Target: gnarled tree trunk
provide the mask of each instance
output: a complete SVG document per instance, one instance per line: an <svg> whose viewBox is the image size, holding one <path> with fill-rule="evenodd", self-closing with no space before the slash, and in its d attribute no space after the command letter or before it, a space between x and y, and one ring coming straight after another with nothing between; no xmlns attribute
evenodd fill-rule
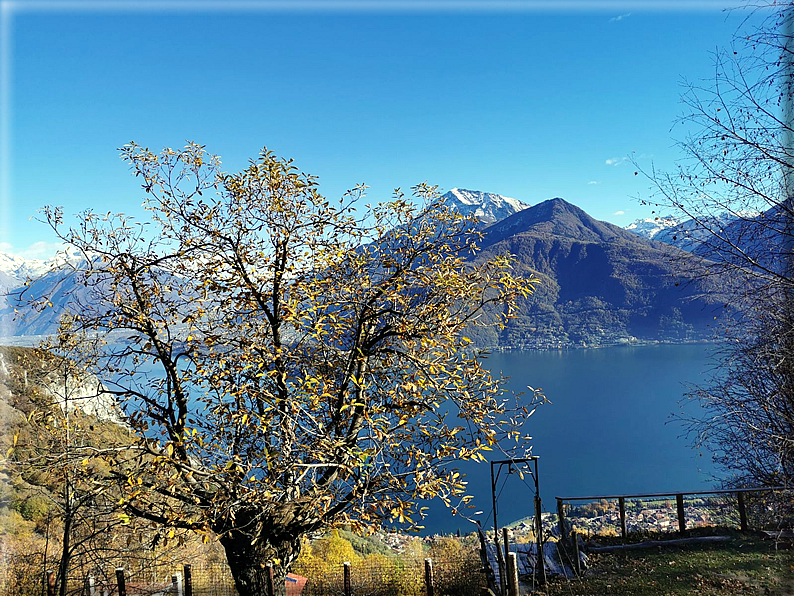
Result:
<svg viewBox="0 0 794 596"><path fill-rule="evenodd" d="M275 594L284 594L285 579L289 568L299 555L301 546L299 534L284 533L282 527L279 534L269 533L264 529L254 534L237 529L221 534L220 541L225 550L227 560L231 570L239 596L265 596L267 592L267 563L273 563Z"/></svg>

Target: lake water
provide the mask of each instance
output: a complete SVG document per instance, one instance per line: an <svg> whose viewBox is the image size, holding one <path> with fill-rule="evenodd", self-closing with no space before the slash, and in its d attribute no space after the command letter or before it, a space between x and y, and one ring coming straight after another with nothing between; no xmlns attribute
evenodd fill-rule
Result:
<svg viewBox="0 0 794 596"><path fill-rule="evenodd" d="M712 487L714 469L710 453L701 453L693 449L682 424L672 419L674 415L697 412L696 404L681 405L687 385L706 381L713 364L711 357L713 346L700 344L633 346L562 351L518 351L490 354L484 363L491 371L510 377L508 385L513 391L525 391L527 386L542 388L550 402L538 408L527 424L533 454L539 456L539 479L544 511L556 512L556 497L704 490ZM516 475L506 476L506 468L497 486L500 491L498 506L500 526L533 514L532 481L527 476L526 484ZM467 476L469 491L474 497L468 516L481 509L479 517L484 527L493 526L489 464L468 464L461 468ZM430 515L423 521L424 533L471 531L474 526L467 520L454 516L441 503L429 503ZM504 455L494 451L494 459L504 459Z"/></svg>
<svg viewBox="0 0 794 596"><path fill-rule="evenodd" d="M677 414L698 412L695 404L681 404L687 384L701 383L708 379L713 362L710 356L713 345L653 345L553 352L511 352L491 354L485 362L489 368L510 377L510 388L520 392L528 385L542 389L552 403L541 406L528 422L533 454L539 456L539 479L544 511L556 512L556 495L565 497L630 493L704 490L714 486L714 468L710 454L694 450L683 425L672 418ZM498 518L500 526L533 514L532 490L515 474L506 478L506 467L499 482ZM493 524L489 465L483 464L464 466L473 500L471 512L484 511L479 517L486 528ZM450 515L443 505L432 504L430 516L425 520L426 532L472 531L473 527L468 521ZM500 453L493 459L505 459Z"/></svg>

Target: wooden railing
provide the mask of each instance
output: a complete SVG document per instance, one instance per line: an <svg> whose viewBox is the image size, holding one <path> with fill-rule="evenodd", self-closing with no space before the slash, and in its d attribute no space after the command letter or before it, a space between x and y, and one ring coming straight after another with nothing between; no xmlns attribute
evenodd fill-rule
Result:
<svg viewBox="0 0 794 596"><path fill-rule="evenodd" d="M684 506L684 496L735 494L739 516L741 531L748 531L749 527L744 495L748 493L759 492L772 492L792 490L782 486L776 487L762 487L680 492L610 495L571 497L556 497L559 529L563 538L567 538L567 531L565 525L564 503L572 501L584 501L617 500L618 504L622 537L626 538L628 534L626 520L625 499L645 499L671 497L675 497L676 503L679 531L683 533L686 529L686 522Z"/></svg>

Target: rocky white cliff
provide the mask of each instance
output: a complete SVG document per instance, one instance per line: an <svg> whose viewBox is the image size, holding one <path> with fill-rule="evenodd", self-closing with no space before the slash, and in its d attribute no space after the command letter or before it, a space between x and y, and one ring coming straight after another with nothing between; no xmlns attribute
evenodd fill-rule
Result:
<svg viewBox="0 0 794 596"><path fill-rule="evenodd" d="M126 426L125 416L115 396L108 392L95 376L86 372L75 374L64 375L56 369L40 376L40 369L47 365L41 362L29 363L39 370L29 371L20 363L9 362L5 352L0 350L0 381L6 386L10 386L9 379L12 374L19 376L24 386L30 383L38 386L65 412L78 410L85 414L93 416L100 420Z"/></svg>

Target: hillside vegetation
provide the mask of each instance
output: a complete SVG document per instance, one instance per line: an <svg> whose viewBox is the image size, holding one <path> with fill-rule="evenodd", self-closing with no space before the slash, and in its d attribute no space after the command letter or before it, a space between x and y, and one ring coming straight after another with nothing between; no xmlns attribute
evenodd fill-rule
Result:
<svg viewBox="0 0 794 596"><path fill-rule="evenodd" d="M687 342L713 338L715 321L725 314L727 302L716 279L697 275L698 269L692 256L670 246L643 238L609 223L597 221L575 206L561 199L552 199L517 213L485 229L481 258L490 258L499 254L512 254L518 274L536 274L540 280L535 293L521 304L518 315L501 334L493 330L479 342L510 348L591 347L645 341Z"/></svg>

